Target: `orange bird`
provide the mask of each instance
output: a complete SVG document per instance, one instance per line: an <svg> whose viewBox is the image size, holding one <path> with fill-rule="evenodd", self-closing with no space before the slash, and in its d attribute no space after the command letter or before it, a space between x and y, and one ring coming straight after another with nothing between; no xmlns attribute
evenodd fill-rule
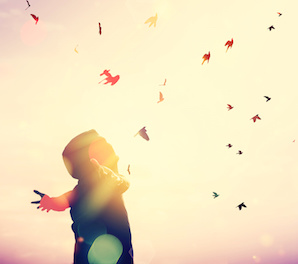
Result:
<svg viewBox="0 0 298 264"><path fill-rule="evenodd" d="M202 64L203 66L203 63L207 60L209 64L210 54L210 50L208 54L204 54L203 58L202 56L203 60Z"/></svg>
<svg viewBox="0 0 298 264"><path fill-rule="evenodd" d="M37 24L37 23L39 19L39 17L38 17L33 14L30 15L33 17L36 22L35 24Z"/></svg>
<svg viewBox="0 0 298 264"><path fill-rule="evenodd" d="M227 45L227 48L226 53L229 47L230 48L231 48L233 44L233 39L232 37L231 41L227 41L225 45L226 47Z"/></svg>
<svg viewBox="0 0 298 264"><path fill-rule="evenodd" d="M129 163L127 170L130 176L130 165Z"/></svg>
<svg viewBox="0 0 298 264"><path fill-rule="evenodd" d="M256 119L262 120L261 119L258 115L257 113L257 115L251 118L251 120L252 118L255 123L256 121Z"/></svg>
<svg viewBox="0 0 298 264"><path fill-rule="evenodd" d="M226 104L228 105L228 111L232 109L233 108L230 104Z"/></svg>
<svg viewBox="0 0 298 264"><path fill-rule="evenodd" d="M167 79L165 79L164 84L159 85L161 86L165 86L166 84Z"/></svg>
<svg viewBox="0 0 298 264"><path fill-rule="evenodd" d="M156 103L159 103L163 101L164 99L163 95L160 91L159 93L159 101Z"/></svg>

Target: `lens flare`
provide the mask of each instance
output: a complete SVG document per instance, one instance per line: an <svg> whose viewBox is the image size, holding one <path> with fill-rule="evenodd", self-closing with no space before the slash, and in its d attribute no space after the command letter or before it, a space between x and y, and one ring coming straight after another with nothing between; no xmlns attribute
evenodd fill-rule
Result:
<svg viewBox="0 0 298 264"><path fill-rule="evenodd" d="M112 235L108 234L104 234L96 238L91 247L88 253L88 260L90 264L116 264L120 257L123 251L123 247L122 244L119 239Z"/></svg>
<svg viewBox="0 0 298 264"><path fill-rule="evenodd" d="M83 238L85 243L86 243L90 245L93 243L96 238L102 235L107 233L107 229L105 225L102 223L89 223L85 224L80 224L78 227L78 232L79 236Z"/></svg>

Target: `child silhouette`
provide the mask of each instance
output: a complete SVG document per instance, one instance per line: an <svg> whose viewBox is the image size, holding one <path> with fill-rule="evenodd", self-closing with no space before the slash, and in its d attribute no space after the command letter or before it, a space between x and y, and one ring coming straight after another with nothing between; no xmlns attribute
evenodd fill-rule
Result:
<svg viewBox="0 0 298 264"><path fill-rule="evenodd" d="M62 154L66 168L73 178L78 179L78 183L72 191L67 192L60 196L51 198L47 195L34 190L35 193L41 196L41 200L32 202L36 204L41 204L37 208L43 210L63 211L70 206L70 212L73 222L72 227L75 237L74 264L133 264L133 252L131 240L131 235L129 222L122 195L129 187L129 183L123 176L119 174L117 165L119 158L115 153L111 145L94 130L90 130L79 135L72 139L65 148Z"/></svg>

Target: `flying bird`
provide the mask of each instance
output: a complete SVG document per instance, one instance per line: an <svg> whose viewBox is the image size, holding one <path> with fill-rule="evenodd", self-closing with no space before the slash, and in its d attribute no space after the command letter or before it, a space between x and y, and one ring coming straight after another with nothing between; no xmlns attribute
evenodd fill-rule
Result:
<svg viewBox="0 0 298 264"><path fill-rule="evenodd" d="M277 12L277 13L280 17L282 14L283 13Z"/></svg>
<svg viewBox="0 0 298 264"><path fill-rule="evenodd" d="M233 44L233 39L232 37L231 41L227 41L225 45L226 47L227 45L227 48L226 53L230 47L231 49Z"/></svg>
<svg viewBox="0 0 298 264"><path fill-rule="evenodd" d="M138 134L146 140L149 141L149 137L147 133L145 132L147 132L146 127L144 127L138 131L135 135L136 137Z"/></svg>
<svg viewBox="0 0 298 264"><path fill-rule="evenodd" d="M275 29L273 25L271 25L268 29L271 31L273 29Z"/></svg>
<svg viewBox="0 0 298 264"><path fill-rule="evenodd" d="M209 63L210 55L210 50L208 54L204 54L203 58L202 56L203 59L202 66L203 64L207 59L208 64Z"/></svg>
<svg viewBox="0 0 298 264"><path fill-rule="evenodd" d="M161 86L165 86L166 84L167 79L165 79L164 84L159 85Z"/></svg>
<svg viewBox="0 0 298 264"><path fill-rule="evenodd" d="M38 17L33 14L31 14L31 15L36 22L35 23L36 25L39 20L39 17Z"/></svg>
<svg viewBox="0 0 298 264"><path fill-rule="evenodd" d="M24 10L27 10L30 6L30 4L28 0L26 0L26 1L28 5L26 9Z"/></svg>
<svg viewBox="0 0 298 264"><path fill-rule="evenodd" d="M243 207L248 207L243 203L245 202L242 203L235 207L237 208L238 207L240 211L242 208Z"/></svg>
<svg viewBox="0 0 298 264"><path fill-rule="evenodd" d="M101 35L102 32L101 23L99 23L99 34Z"/></svg>
<svg viewBox="0 0 298 264"><path fill-rule="evenodd" d="M268 102L271 98L267 96L263 96L267 99L266 102Z"/></svg>
<svg viewBox="0 0 298 264"><path fill-rule="evenodd" d="M77 49L76 48L78 45L75 47L74 51L77 53L78 53Z"/></svg>
<svg viewBox="0 0 298 264"><path fill-rule="evenodd" d="M152 17L150 17L150 18L146 20L144 24L149 23L150 23L149 27L151 27L154 23L154 27L156 27L156 22L158 17L156 12L156 15Z"/></svg>
<svg viewBox="0 0 298 264"><path fill-rule="evenodd" d="M292 141L295 142L295 140Z"/></svg>
<svg viewBox="0 0 298 264"><path fill-rule="evenodd" d="M215 198L219 196L216 192L213 192L214 199Z"/></svg>
<svg viewBox="0 0 298 264"><path fill-rule="evenodd" d="M233 145L230 144L226 145L228 148L231 148L232 146Z"/></svg>
<svg viewBox="0 0 298 264"><path fill-rule="evenodd" d="M127 170L130 176L130 165L129 163Z"/></svg>
<svg viewBox="0 0 298 264"><path fill-rule="evenodd" d="M159 93L159 101L156 103L159 103L163 101L164 99L163 95L160 91Z"/></svg>
<svg viewBox="0 0 298 264"><path fill-rule="evenodd" d="M235 153L240 155L244 153L240 150L239 149L238 153Z"/></svg>
<svg viewBox="0 0 298 264"><path fill-rule="evenodd" d="M253 119L253 122L256 122L257 119L261 120L261 119L258 115L257 113L257 115L251 118L250 120Z"/></svg>
<svg viewBox="0 0 298 264"><path fill-rule="evenodd" d="M233 108L230 104L226 104L228 105L227 109L228 107L228 111L232 109Z"/></svg>

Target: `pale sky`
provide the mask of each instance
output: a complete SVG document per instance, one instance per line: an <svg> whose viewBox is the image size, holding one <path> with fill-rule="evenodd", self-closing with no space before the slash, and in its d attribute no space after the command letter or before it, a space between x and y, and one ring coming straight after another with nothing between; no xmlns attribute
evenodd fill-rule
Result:
<svg viewBox="0 0 298 264"><path fill-rule="evenodd" d="M29 0L31 7L26 10L26 0L0 0L0 80L1 140L0 221L0 262L7 264L23 263L71 264L73 260L74 239L69 211L48 213L37 210L30 202L36 200L33 188L54 197L73 189L77 182L67 172L62 159L62 150L74 136L93 128L112 145L119 157L119 171L129 179L131 186L124 195L130 223L136 264L294 264L298 262L297 243L298 165L296 161L298 150L298 127L296 115L298 111L297 72L298 51L297 24L297 2L293 0L236 1L154 0L39 1ZM104 79L100 74L106 69L121 78L114 86L97 83ZM150 141L134 135L145 125ZM143 23L150 17L158 13L156 27ZM226 52L225 43L233 38L234 46ZM210 51L210 61L202 64L202 56ZM248 206L240 211L235 207L243 202ZM158 104L159 92L163 93L165 100ZM30 14L34 14L40 18L36 25ZM254 123L251 118L257 114L262 118ZM102 35L98 31L99 21L102 27ZM228 112L227 104L231 104L234 108ZM271 31L267 29L272 25L276 28ZM131 175L126 171L129 163ZM267 102L264 96L268 96L272 99ZM244 151L242 155L237 155L238 150ZM213 192L220 195L214 199Z"/></svg>

